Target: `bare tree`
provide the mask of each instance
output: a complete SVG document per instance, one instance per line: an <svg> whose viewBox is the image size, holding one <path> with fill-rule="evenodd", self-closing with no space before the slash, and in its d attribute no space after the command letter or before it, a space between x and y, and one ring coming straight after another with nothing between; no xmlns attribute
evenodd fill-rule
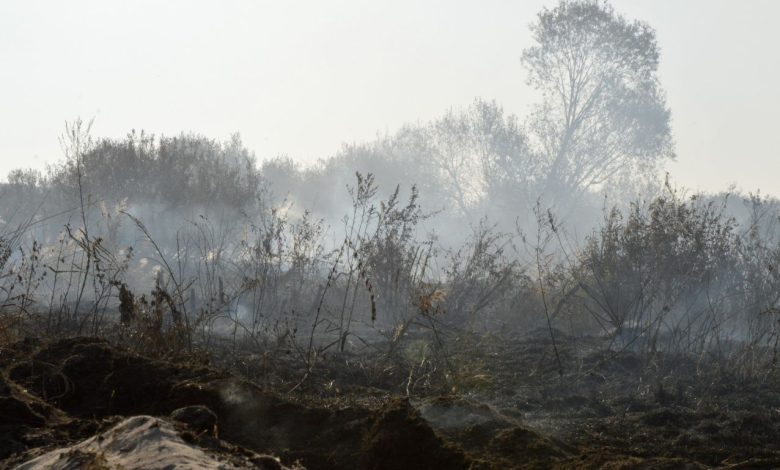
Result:
<svg viewBox="0 0 780 470"><path fill-rule="evenodd" d="M607 2L586 1L564 1L552 10L543 9L532 29L536 45L525 50L522 59L530 74L529 83L543 93L543 100L531 118L530 126L537 139L544 160L546 177L542 192L553 201L566 194L576 198L585 191L599 188L622 177L631 179L654 174L660 162L674 157L670 125L670 113L657 77L659 53L654 30L644 22L630 21L617 14Z"/></svg>

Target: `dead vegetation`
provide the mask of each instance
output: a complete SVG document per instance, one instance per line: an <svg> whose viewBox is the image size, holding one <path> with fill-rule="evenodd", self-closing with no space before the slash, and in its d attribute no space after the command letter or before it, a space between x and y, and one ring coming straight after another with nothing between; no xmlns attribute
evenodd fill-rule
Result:
<svg viewBox="0 0 780 470"><path fill-rule="evenodd" d="M295 213L289 205L270 206L266 198L237 212L216 205L174 227L168 220L146 223L125 201L113 206L92 200L78 183L76 209L33 217L0 237L0 430L8 466L52 448L91 437L125 417L148 414L170 421L202 408L201 417L215 416L216 425L205 430L193 421L181 431L184 439L213 452L241 455L244 463L264 454L277 455L284 465L311 468L366 468L651 467L772 466L777 464L778 398L778 259L777 207L758 196L746 200L749 218L739 222L717 203L667 186L658 198L604 211L603 225L582 239L574 238L553 211L536 207L534 232L503 233L484 219L461 247L447 247L420 228L437 214L424 212L417 189L396 189L383 199L372 175L359 174L349 192L353 207L335 230L308 212ZM76 158L73 169L77 184L83 162ZM74 130L73 151L79 156L81 141Z"/></svg>

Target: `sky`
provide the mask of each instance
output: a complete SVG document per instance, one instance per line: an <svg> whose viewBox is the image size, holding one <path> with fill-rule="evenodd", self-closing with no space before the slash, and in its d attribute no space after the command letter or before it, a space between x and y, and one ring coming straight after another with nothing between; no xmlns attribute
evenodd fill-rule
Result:
<svg viewBox="0 0 780 470"><path fill-rule="evenodd" d="M538 99L519 60L523 50L532 44L529 26L543 6L554 7L557 1L449 0L210 1L66 1L4 0L0 3L0 176L17 167L40 168L63 157L58 141L66 120L94 118L94 136L120 138L133 129L168 135L189 131L224 140L236 131L260 160L284 154L307 165L337 153L343 144L364 141L393 132L405 123L433 120L449 109L465 107L476 98L493 99L523 120ZM660 79L671 110L678 158L668 166L674 181L693 190L721 191L734 184L738 189L780 196L780 146L777 141L780 103L780 31L774 23L780 15L780 0L613 0L615 9L629 18L643 20L655 28L661 51Z"/></svg>

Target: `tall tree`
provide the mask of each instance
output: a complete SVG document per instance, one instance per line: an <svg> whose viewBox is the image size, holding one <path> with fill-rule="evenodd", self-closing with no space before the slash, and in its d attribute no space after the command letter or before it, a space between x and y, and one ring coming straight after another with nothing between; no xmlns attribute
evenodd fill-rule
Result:
<svg viewBox="0 0 780 470"><path fill-rule="evenodd" d="M537 139L544 162L546 175L543 191L554 202L563 195L576 198L586 191L601 188L622 178L634 179L654 174L664 160L674 158L673 144L670 128L670 115L657 75L659 52L654 30L644 22L630 21L616 13L608 3L585 0L561 2L555 9L544 9L531 28L536 44L524 51L522 59L529 72L529 83L542 93L543 99L531 118L530 127Z"/></svg>

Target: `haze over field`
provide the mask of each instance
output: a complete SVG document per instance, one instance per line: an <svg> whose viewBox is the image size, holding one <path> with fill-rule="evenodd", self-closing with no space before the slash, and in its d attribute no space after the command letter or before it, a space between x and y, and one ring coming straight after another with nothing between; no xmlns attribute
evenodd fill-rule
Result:
<svg viewBox="0 0 780 470"><path fill-rule="evenodd" d="M323 2L81 2L2 2L0 15L0 468L142 468L165 457L172 467L338 470L569 468L780 468L780 201L776 111L780 103L779 2L606 0Z"/></svg>
<svg viewBox="0 0 780 470"><path fill-rule="evenodd" d="M508 112L525 118L537 97L520 62L521 52L533 42L527 28L543 6L553 7L556 1L490 2L441 1L227 2L116 2L94 1L51 2L11 0L0 4L0 175L16 167L39 167L63 157L57 140L65 120L95 118L95 135L120 138L133 128L171 136L187 130L222 139L240 131L246 146L262 160L285 154L306 165L335 154L343 143L370 141L378 134L393 133L405 123L433 120L452 107L467 107L475 98L494 99ZM715 193L735 182L739 188L776 195L774 176L780 172L780 150L775 141L776 110L780 102L780 53L780 31L774 24L780 13L780 3L769 0L744 2L716 1L614 1L617 12L648 22L656 31L661 53L659 75L668 98L678 159L667 166L678 184Z"/></svg>

